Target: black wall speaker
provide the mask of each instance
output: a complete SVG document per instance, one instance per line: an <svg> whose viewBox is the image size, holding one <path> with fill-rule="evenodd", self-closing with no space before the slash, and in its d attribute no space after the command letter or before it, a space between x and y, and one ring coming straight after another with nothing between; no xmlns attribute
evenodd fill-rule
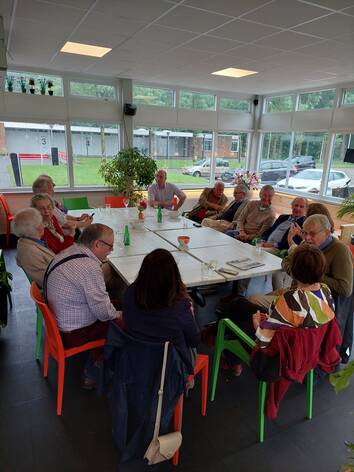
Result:
<svg viewBox="0 0 354 472"><path fill-rule="evenodd" d="M137 109L136 105L128 103L125 103L124 106L124 113L125 115L134 116L136 113Z"/></svg>
<svg viewBox="0 0 354 472"><path fill-rule="evenodd" d="M258 97L259 96L255 96L255 97L253 101L253 105L256 106L257 106L259 102Z"/></svg>

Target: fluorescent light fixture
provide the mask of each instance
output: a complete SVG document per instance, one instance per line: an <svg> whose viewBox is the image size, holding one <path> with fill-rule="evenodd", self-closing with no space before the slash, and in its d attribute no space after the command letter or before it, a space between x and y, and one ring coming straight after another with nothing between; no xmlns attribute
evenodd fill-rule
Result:
<svg viewBox="0 0 354 472"><path fill-rule="evenodd" d="M110 48L102 47L98 46L80 43L72 42L67 41L60 51L66 53L82 55L96 57L102 57L113 49Z"/></svg>
<svg viewBox="0 0 354 472"><path fill-rule="evenodd" d="M213 75L225 76L228 77L239 78L255 74L259 73L258 72L249 70L234 68L228 68L221 70L210 73Z"/></svg>

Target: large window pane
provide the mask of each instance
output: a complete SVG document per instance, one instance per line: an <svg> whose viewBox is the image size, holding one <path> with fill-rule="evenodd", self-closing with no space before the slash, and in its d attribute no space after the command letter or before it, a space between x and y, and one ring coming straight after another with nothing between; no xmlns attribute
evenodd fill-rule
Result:
<svg viewBox="0 0 354 472"><path fill-rule="evenodd" d="M133 85L133 99L134 103L139 104L159 106L168 107L174 107L174 98L175 92L171 89L158 88L139 85Z"/></svg>
<svg viewBox="0 0 354 472"><path fill-rule="evenodd" d="M109 159L114 157L119 151L119 126L115 124L95 123L77 123L71 124L71 134L73 154L74 178L74 182L75 186L99 185L103 185L104 182L98 171L102 159Z"/></svg>
<svg viewBox="0 0 354 472"><path fill-rule="evenodd" d="M215 149L216 163L215 176L218 180L222 180L227 185L231 185L234 179L235 173L242 169L246 169L248 142L248 133L236 131L232 133L228 132L219 132L217 136L217 141Z"/></svg>
<svg viewBox="0 0 354 472"><path fill-rule="evenodd" d="M345 91L344 89L343 100L343 104L346 105L354 105L354 89L346 89Z"/></svg>
<svg viewBox="0 0 354 472"><path fill-rule="evenodd" d="M89 83L70 81L70 94L75 96L97 98L97 99L114 100L116 97L116 90L115 86L103 84Z"/></svg>
<svg viewBox="0 0 354 472"><path fill-rule="evenodd" d="M344 159L346 155L347 149L352 149L354 154L354 134L345 133L347 134L336 134L335 137L333 151L331 159L330 171L326 187L326 195L341 198L345 198L354 192L354 163L344 162Z"/></svg>
<svg viewBox="0 0 354 472"><path fill-rule="evenodd" d="M289 159L289 155L291 142L291 133L277 133L269 132L263 134L262 138L261 157L258 172L261 178L260 183L263 185L268 184L273 185L295 172L295 168L293 164Z"/></svg>
<svg viewBox="0 0 354 472"><path fill-rule="evenodd" d="M51 124L21 123L17 122L0 122L0 187L4 188L26 186L31 186L34 180L41 174L48 174L54 179L57 185L66 186L68 182L67 173L67 159L65 133L65 125Z"/></svg>
<svg viewBox="0 0 354 472"><path fill-rule="evenodd" d="M5 90L9 92L33 94L48 94L58 96L63 96L63 89L62 78L60 77L45 73L41 74L35 73L11 71L7 71L6 77ZM34 92L30 92L31 88Z"/></svg>
<svg viewBox="0 0 354 472"><path fill-rule="evenodd" d="M291 160L293 167L293 172L287 183L285 179L279 180L277 186L280 188L286 188L300 192L313 193L319 193L321 182L323 175L323 161L328 137L327 133L317 132L299 132L294 134L294 141L293 152Z"/></svg>
<svg viewBox="0 0 354 472"><path fill-rule="evenodd" d="M166 169L168 173L168 180L173 183L179 184L185 186L201 186L209 184L210 170L210 163L212 152L212 132L208 131L150 128L136 128L134 131L134 144L139 150L156 159L158 167Z"/></svg>
<svg viewBox="0 0 354 472"><path fill-rule="evenodd" d="M330 90L326 90L320 91L301 94L299 97L299 108L298 106L299 111L309 110L316 109L324 109L333 108L334 104L335 92L335 88Z"/></svg>
<svg viewBox="0 0 354 472"><path fill-rule="evenodd" d="M230 98L222 97L220 99L220 104L219 106L220 110L224 110L239 111L249 112L250 110L250 100L239 100Z"/></svg>
<svg viewBox="0 0 354 472"><path fill-rule="evenodd" d="M200 109L207 110L215 110L215 97L214 95L195 92L184 90L180 90L179 105L182 108Z"/></svg>
<svg viewBox="0 0 354 472"><path fill-rule="evenodd" d="M287 96L280 96L268 97L266 98L265 111L266 113L283 112L290 112L294 110L294 96L290 95L285 95Z"/></svg>

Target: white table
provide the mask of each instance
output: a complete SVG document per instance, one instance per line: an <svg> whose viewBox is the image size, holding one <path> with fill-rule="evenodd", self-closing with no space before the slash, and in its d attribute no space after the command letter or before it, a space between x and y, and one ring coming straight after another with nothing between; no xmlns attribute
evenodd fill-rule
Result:
<svg viewBox="0 0 354 472"><path fill-rule="evenodd" d="M201 227L201 228L194 227L187 229L181 229L158 231L155 233L164 239L175 246L178 246L178 242L177 240L178 236L184 235L190 237L190 241L188 245L190 249L197 248L210 248L215 246L219 246L234 245L236 241L235 239L228 236L223 233L215 231L214 229Z"/></svg>
<svg viewBox="0 0 354 472"><path fill-rule="evenodd" d="M157 232L160 231L172 230L176 229L180 229L183 231L186 229L190 229L194 227L194 223L190 220L186 218L182 217L177 218L173 218L166 216L168 217L164 217L161 223L157 222L156 218L147 217L145 220L144 226L151 231Z"/></svg>
<svg viewBox="0 0 354 472"><path fill-rule="evenodd" d="M246 243L235 240L235 245L217 246L210 248L202 248L190 249L189 253L193 256L204 262L208 262L212 260L216 260L218 264L217 268L226 267L239 272L237 275L231 275L223 273L227 280L237 280L265 275L281 270L281 259L263 250L259 253L256 248ZM264 264L264 265L247 270L241 270L227 264L228 261L242 258L249 257L253 261L258 261Z"/></svg>
<svg viewBox="0 0 354 472"><path fill-rule="evenodd" d="M143 231L130 230L130 246L124 246L123 241L123 234L121 233L115 236L114 249L108 257L108 259L115 257L121 257L137 255L145 255L156 249L161 248L171 251L175 250L174 246L169 243L161 238L153 232L147 230Z"/></svg>
<svg viewBox="0 0 354 472"><path fill-rule="evenodd" d="M171 253L177 262L183 282L188 287L192 287L226 282L226 279L220 274L211 270L206 277L202 278L202 263L198 260L186 252L174 250ZM119 274L125 282L128 285L132 283L136 278L145 255L131 255L133 256L121 257L110 257L109 261L112 266Z"/></svg>

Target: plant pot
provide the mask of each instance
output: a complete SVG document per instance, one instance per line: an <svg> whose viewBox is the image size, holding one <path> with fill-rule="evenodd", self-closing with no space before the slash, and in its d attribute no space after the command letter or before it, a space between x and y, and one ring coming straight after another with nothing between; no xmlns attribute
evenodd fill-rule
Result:
<svg viewBox="0 0 354 472"><path fill-rule="evenodd" d="M51 97L53 94L53 90L48 90L48 93Z"/></svg>
<svg viewBox="0 0 354 472"><path fill-rule="evenodd" d="M33 88L31 88L30 91L31 94L35 94L35 89Z"/></svg>
<svg viewBox="0 0 354 472"><path fill-rule="evenodd" d="M11 85L10 87L10 84L7 88L8 92L13 92L13 86Z"/></svg>
<svg viewBox="0 0 354 472"><path fill-rule="evenodd" d="M40 93L41 91L41 95L45 95L45 90L41 90Z"/></svg>

